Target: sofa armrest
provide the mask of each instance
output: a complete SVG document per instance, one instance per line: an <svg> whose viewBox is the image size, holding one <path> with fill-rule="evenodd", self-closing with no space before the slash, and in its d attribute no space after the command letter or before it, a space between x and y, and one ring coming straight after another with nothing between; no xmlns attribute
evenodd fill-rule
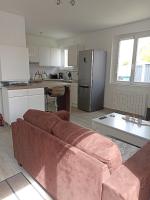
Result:
<svg viewBox="0 0 150 200"><path fill-rule="evenodd" d="M103 185L103 193L102 200L110 200L110 196L112 200L149 200L150 198L150 143L148 143L134 155L115 171L111 176Z"/></svg>
<svg viewBox="0 0 150 200"><path fill-rule="evenodd" d="M62 119L66 121L69 121L70 117L70 113L68 111L62 110L60 111L59 111L53 113Z"/></svg>

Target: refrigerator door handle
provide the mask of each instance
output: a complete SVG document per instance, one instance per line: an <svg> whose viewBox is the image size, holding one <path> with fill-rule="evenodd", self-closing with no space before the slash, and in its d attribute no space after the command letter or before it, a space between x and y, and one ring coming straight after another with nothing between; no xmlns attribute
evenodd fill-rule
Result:
<svg viewBox="0 0 150 200"><path fill-rule="evenodd" d="M79 85L79 87L84 88L90 88L90 86L88 85Z"/></svg>

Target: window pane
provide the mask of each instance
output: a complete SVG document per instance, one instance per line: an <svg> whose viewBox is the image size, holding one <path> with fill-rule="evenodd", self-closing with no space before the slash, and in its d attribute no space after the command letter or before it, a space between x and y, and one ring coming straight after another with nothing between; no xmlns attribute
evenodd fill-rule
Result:
<svg viewBox="0 0 150 200"><path fill-rule="evenodd" d="M65 49L64 52L64 67L68 67L68 49Z"/></svg>
<svg viewBox="0 0 150 200"><path fill-rule="evenodd" d="M139 38L138 41L137 54L135 70L135 76L134 81L137 82L145 82L150 83L150 37L142 37L144 38Z"/></svg>
<svg viewBox="0 0 150 200"><path fill-rule="evenodd" d="M119 46L118 64L117 79L117 81L130 81L131 74L132 60L133 53L134 39L128 39L120 41Z"/></svg>

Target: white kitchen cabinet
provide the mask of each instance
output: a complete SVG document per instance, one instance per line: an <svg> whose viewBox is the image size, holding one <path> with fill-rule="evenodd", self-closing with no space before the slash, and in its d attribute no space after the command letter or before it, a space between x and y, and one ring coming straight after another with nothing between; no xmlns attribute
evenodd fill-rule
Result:
<svg viewBox="0 0 150 200"><path fill-rule="evenodd" d="M21 16L5 12L1 11L0 12L0 44L5 45L15 46L19 46L26 47L26 43L25 26L25 20L23 16Z"/></svg>
<svg viewBox="0 0 150 200"><path fill-rule="evenodd" d="M24 47L17 47L2 45L0 45L0 81L27 81L30 79L29 70L29 62L28 49Z"/></svg>
<svg viewBox="0 0 150 200"><path fill-rule="evenodd" d="M68 49L68 66L77 66L78 62L78 50L77 46L70 46Z"/></svg>
<svg viewBox="0 0 150 200"><path fill-rule="evenodd" d="M7 121L5 118L6 115L4 115L4 120L9 124L10 124L15 121L16 121L17 118L22 118L24 113L28 110L28 97L26 96L18 96L20 97L15 97L9 98L8 105L8 111L9 111L7 115Z"/></svg>
<svg viewBox="0 0 150 200"><path fill-rule="evenodd" d="M58 67L62 66L61 65L61 49L57 48L41 47L39 49L39 65L42 66Z"/></svg>
<svg viewBox="0 0 150 200"><path fill-rule="evenodd" d="M35 46L31 46L27 47L29 48L29 59L30 63L39 63L39 59L40 61L39 56L39 47Z"/></svg>
<svg viewBox="0 0 150 200"><path fill-rule="evenodd" d="M2 97L2 88L0 88L0 111L1 115L3 113L2 100L3 102Z"/></svg>
<svg viewBox="0 0 150 200"><path fill-rule="evenodd" d="M40 47L39 50L39 65L42 66L51 66L51 49L48 47Z"/></svg>
<svg viewBox="0 0 150 200"><path fill-rule="evenodd" d="M78 83L71 83L71 96L70 94L71 98L71 106L74 107L78 107Z"/></svg>
<svg viewBox="0 0 150 200"><path fill-rule="evenodd" d="M62 66L61 65L61 49L57 48L51 48L51 66L58 67Z"/></svg>
<svg viewBox="0 0 150 200"><path fill-rule="evenodd" d="M44 89L42 88L37 88L35 89L29 89L28 92L28 109L35 109L44 111L45 109L45 102L44 93Z"/></svg>
<svg viewBox="0 0 150 200"><path fill-rule="evenodd" d="M15 121L16 121L17 118L22 118L24 113L29 109L36 109L44 111L45 110L44 89L44 88L26 89L12 90L8 90L6 87L2 88L3 106L3 112L5 123L6 121L9 125L10 124Z"/></svg>

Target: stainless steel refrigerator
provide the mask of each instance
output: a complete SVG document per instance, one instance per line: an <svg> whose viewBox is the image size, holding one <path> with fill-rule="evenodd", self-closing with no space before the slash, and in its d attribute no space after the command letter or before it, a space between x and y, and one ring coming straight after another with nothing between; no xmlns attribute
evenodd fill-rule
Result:
<svg viewBox="0 0 150 200"><path fill-rule="evenodd" d="M81 110L91 112L99 110L103 108L104 102L104 95L105 79L106 59L106 52L101 50L87 50L83 51L79 51L79 77L78 96L78 108Z"/></svg>

